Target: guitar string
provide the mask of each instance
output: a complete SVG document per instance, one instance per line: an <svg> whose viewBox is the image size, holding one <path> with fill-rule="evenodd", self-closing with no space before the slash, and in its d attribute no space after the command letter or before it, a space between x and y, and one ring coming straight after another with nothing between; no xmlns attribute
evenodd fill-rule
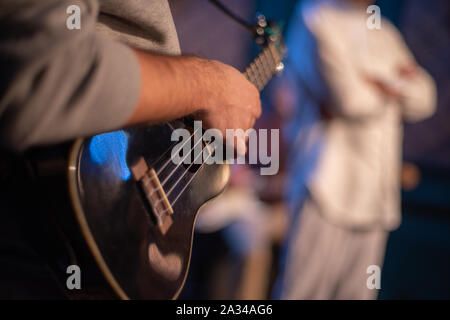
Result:
<svg viewBox="0 0 450 320"><path fill-rule="evenodd" d="M168 197L181 180L187 173L191 167L195 164L195 160L196 160L201 156L203 155L203 151L206 149L209 151L208 147L207 149L208 144L205 148L202 149L202 151L194 160L185 171L178 179L170 189L167 193L166 196ZM203 162L201 167L197 170L195 174L198 172L206 161L212 154L213 153L209 152L211 154L206 158L205 158Z"/></svg>
<svg viewBox="0 0 450 320"><path fill-rule="evenodd" d="M199 129L200 131L200 128L198 128L198 129L194 131L192 135L184 142L180 148L180 149L184 147L187 143L189 141L191 141L192 137L196 134ZM171 161L172 160L170 156L170 159L166 161L162 167L158 169L157 174L158 176L162 171ZM165 154L172 149L170 148L169 148L164 154ZM193 149L189 150L192 151L192 150Z"/></svg>
<svg viewBox="0 0 450 320"><path fill-rule="evenodd" d="M194 147L190 149L189 154L185 156L182 160L171 172L165 179L164 182L160 184L160 187L154 188L152 188L151 193L152 195L157 189L162 188L167 181L172 176L175 171L192 152L195 148L195 146L199 143L197 142L194 146ZM173 160L171 158L165 162L162 167L158 169L156 175L157 173L157 175L159 179L159 175L164 168ZM192 139L195 134L201 128L198 128L189 138L186 142L184 142L180 149L186 145L186 143ZM159 159L154 162L158 162L165 154L171 150L171 148L168 148L163 154L163 155L158 158ZM185 171L181 178L185 175L187 171ZM172 186L171 191L176 185L176 184ZM194 162L199 157L197 156L194 160ZM180 178L176 181L179 182ZM193 165L191 163L191 165L188 169ZM203 151L205 149L202 149L202 153Z"/></svg>
<svg viewBox="0 0 450 320"><path fill-rule="evenodd" d="M173 175L178 168L183 164L184 160L186 160L188 156L191 156L192 152L198 144L202 142L202 139L199 139L190 150L188 154L181 160L179 164L175 166L175 167L165 179L161 182L161 186L164 186L167 182ZM170 162L173 161L171 156L171 158L166 162ZM198 157L199 156L197 156L191 165L193 164ZM193 136L193 134L189 139L190 142ZM186 142L182 145L184 146L187 142ZM202 151L203 153L203 148Z"/></svg>
<svg viewBox="0 0 450 320"><path fill-rule="evenodd" d="M181 161L170 173L164 180L160 185L160 187L156 188L152 188L151 193L152 194L158 189L163 187L167 182L170 179L186 158L192 154L192 152L198 144L198 143L203 141L200 139L183 159ZM202 148L202 152L198 155L196 157L192 163L191 163L187 169L185 169L183 173L172 186L166 195L168 197L181 180L187 173L191 167L195 164L195 162L207 147L209 144L204 148ZM181 192L182 193L193 179L198 172L203 166L206 160L210 158L213 153L209 152L210 154L204 161L200 167L193 176L184 187ZM187 142L187 141L191 141L192 138L195 134L200 128L194 132L184 144L183 142L182 148ZM168 163L170 163L172 159L165 162L164 167L166 167ZM161 172L164 168L159 168L157 175ZM177 200L180 195L178 195L176 199ZM169 152L167 150L165 153ZM162 211L165 212L166 210Z"/></svg>
<svg viewBox="0 0 450 320"><path fill-rule="evenodd" d="M184 186L182 190L179 192L177 196L172 203L169 202L172 207L174 206L176 202L184 192L203 167L208 159L212 156L213 153L209 152L209 156L207 157L199 168L192 176L189 180ZM177 186L177 182L166 195L168 200L169 200L168 198L173 189ZM185 176L188 171L187 169L179 179L180 180ZM169 211L169 208L165 208L161 213L165 213L165 212ZM202 153L209 145L208 143L206 147L202 149ZM190 168L193 164L192 164L188 167ZM162 199L158 200L161 201L161 200Z"/></svg>
<svg viewBox="0 0 450 320"><path fill-rule="evenodd" d="M175 199L172 203L171 206L174 206L176 202L180 197L183 193L187 187L188 187L195 177L200 171L205 164L208 159L212 156L212 153L210 153L210 155L205 159L203 163L200 167L193 175L183 188Z"/></svg>

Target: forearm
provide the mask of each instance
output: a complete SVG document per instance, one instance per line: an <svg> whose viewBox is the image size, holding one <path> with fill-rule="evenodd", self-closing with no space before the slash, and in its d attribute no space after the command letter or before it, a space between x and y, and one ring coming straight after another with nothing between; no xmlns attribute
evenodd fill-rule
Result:
<svg viewBox="0 0 450 320"><path fill-rule="evenodd" d="M140 90L140 68L137 58L129 47L97 32L96 27L99 6L97 0L48 0L44 1L26 0L19 1L20 5L12 1L0 2L0 16L5 12L9 13L0 19L1 30L12 30L14 36L7 32L0 34L0 68L2 75L0 82L0 146L17 151L22 151L31 146L56 143L123 127L124 123L132 114L138 101ZM81 30L67 30L66 25L66 8L72 4L79 5L83 14L81 21Z"/></svg>
<svg viewBox="0 0 450 320"><path fill-rule="evenodd" d="M400 66L394 75L385 79L367 79L379 92L388 98L396 100L400 105L402 114L405 120L413 122L421 120L429 116L434 112L436 101L436 90L433 79L425 70L414 64Z"/></svg>
<svg viewBox="0 0 450 320"><path fill-rule="evenodd" d="M437 102L437 91L435 83L432 77L423 69L418 66L415 73L408 77L404 77L398 89L401 94L400 104L401 104L403 119L409 122L416 122L424 119L432 115L435 110Z"/></svg>
<svg viewBox="0 0 450 320"><path fill-rule="evenodd" d="M214 62L195 57L187 56L176 57L159 55L134 50L138 58L141 70L141 90L138 104L127 124L130 125L144 122L155 123L173 119L204 110L207 106L207 101L210 96L211 88L214 84L214 78L218 76L216 70L212 71Z"/></svg>
<svg viewBox="0 0 450 320"><path fill-rule="evenodd" d="M337 44L326 39L322 36L322 43L318 53L317 68L319 76L322 81L325 88L325 99L330 108L329 112L335 116L351 120L360 121L375 118L384 112L385 99L386 98L367 84L360 72L358 67L351 58L352 53L346 50L339 49Z"/></svg>

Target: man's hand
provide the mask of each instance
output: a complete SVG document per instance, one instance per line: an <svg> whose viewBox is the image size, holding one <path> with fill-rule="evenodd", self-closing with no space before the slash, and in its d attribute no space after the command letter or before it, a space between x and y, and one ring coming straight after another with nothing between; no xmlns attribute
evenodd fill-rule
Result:
<svg viewBox="0 0 450 320"><path fill-rule="evenodd" d="M364 76L365 80L374 87L380 92L389 97L393 98L398 99L402 98L402 94L391 85L390 84L375 78L368 76ZM413 64L409 64L400 66L395 70L398 75L400 80L406 80L414 78L418 74L417 66Z"/></svg>
<svg viewBox="0 0 450 320"><path fill-rule="evenodd" d="M400 99L402 97L401 93L397 91L386 83L380 80L368 77L365 77L366 81L372 86L380 92L386 96L396 99Z"/></svg>
<svg viewBox="0 0 450 320"><path fill-rule="evenodd" d="M162 122L193 114L197 119L202 120L206 128L215 128L221 131L225 138L226 129L241 129L246 130L252 127L261 113L261 104L258 90L236 69L220 62L202 59L195 57L176 57L156 55L135 50L141 67L141 95L134 113L127 123L129 125L147 122L152 123Z"/></svg>
<svg viewBox="0 0 450 320"><path fill-rule="evenodd" d="M206 97L200 97L199 105L205 105L196 113L199 119L203 121L205 126L209 128L215 128L221 131L225 138L225 129L241 129L246 130L253 127L256 119L260 117L261 113L261 105L259 92L254 85L249 82L242 74L234 68L217 61L209 61L208 71L209 83Z"/></svg>

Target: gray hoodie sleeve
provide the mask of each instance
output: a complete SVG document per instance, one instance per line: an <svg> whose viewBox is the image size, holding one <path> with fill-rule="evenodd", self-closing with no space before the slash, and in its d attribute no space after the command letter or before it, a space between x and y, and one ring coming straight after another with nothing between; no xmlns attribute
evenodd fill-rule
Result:
<svg viewBox="0 0 450 320"><path fill-rule="evenodd" d="M119 128L128 120L137 104L140 90L140 70L136 56L128 46L97 33L96 26L99 8L98 0L0 0L0 140L1 146L11 150L20 151L34 145L55 143L81 136L91 135L103 131ZM66 20L69 15L66 11L70 5L78 5L81 9L81 30L69 30L66 26Z"/></svg>

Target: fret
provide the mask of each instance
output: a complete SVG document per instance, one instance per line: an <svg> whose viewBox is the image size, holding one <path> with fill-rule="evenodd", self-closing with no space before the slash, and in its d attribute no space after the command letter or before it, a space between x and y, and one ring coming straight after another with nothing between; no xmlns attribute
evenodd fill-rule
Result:
<svg viewBox="0 0 450 320"><path fill-rule="evenodd" d="M260 64L260 69L262 69L263 76L263 85L265 86L266 84L271 78L273 74L273 70L272 68L265 57L266 57L266 55L267 49L266 49L261 52L258 58L259 66Z"/></svg>
<svg viewBox="0 0 450 320"><path fill-rule="evenodd" d="M251 83L255 84L255 79L253 75L252 75L250 71L250 67L247 67L246 72L245 70L244 74Z"/></svg>
<svg viewBox="0 0 450 320"><path fill-rule="evenodd" d="M258 56L255 60L255 64L259 77L260 85L260 89L261 91L264 87L265 83L265 77L261 64L259 57Z"/></svg>
<svg viewBox="0 0 450 320"><path fill-rule="evenodd" d="M261 85L260 76L255 63L256 59L249 64L248 71L252 78L253 79L252 83L259 89Z"/></svg>
<svg viewBox="0 0 450 320"><path fill-rule="evenodd" d="M248 80L252 83L254 83L254 80L252 76L251 76L249 71L250 71L248 67L247 67L244 73L244 75L247 79Z"/></svg>
<svg viewBox="0 0 450 320"><path fill-rule="evenodd" d="M245 71L244 74L248 80L256 86L257 86L257 84L255 76L252 71L250 66L248 66Z"/></svg>
<svg viewBox="0 0 450 320"><path fill-rule="evenodd" d="M266 56L267 50L262 50L264 51L260 54L260 58L266 77L265 82L267 83L273 75L273 68L270 63L267 59L267 54Z"/></svg>
<svg viewBox="0 0 450 320"><path fill-rule="evenodd" d="M267 62L267 64L272 72L273 75L273 70L276 70L276 64L277 64L270 53L270 50L268 49L266 50L264 50L264 56Z"/></svg>
<svg viewBox="0 0 450 320"><path fill-rule="evenodd" d="M266 84L268 80L271 76L270 71L268 71L262 58L263 57L261 53L258 57L258 64L260 72L262 75L262 80L264 85Z"/></svg>
<svg viewBox="0 0 450 320"><path fill-rule="evenodd" d="M260 58L260 56L258 56L255 60L255 64L256 66L260 76L261 88L264 87L264 86L266 82L266 78L265 71L262 65Z"/></svg>
<svg viewBox="0 0 450 320"><path fill-rule="evenodd" d="M260 90L262 89L262 85L260 80L259 73L257 71L256 66L254 60L250 65L250 69L252 72L254 76L255 80L254 85Z"/></svg>

